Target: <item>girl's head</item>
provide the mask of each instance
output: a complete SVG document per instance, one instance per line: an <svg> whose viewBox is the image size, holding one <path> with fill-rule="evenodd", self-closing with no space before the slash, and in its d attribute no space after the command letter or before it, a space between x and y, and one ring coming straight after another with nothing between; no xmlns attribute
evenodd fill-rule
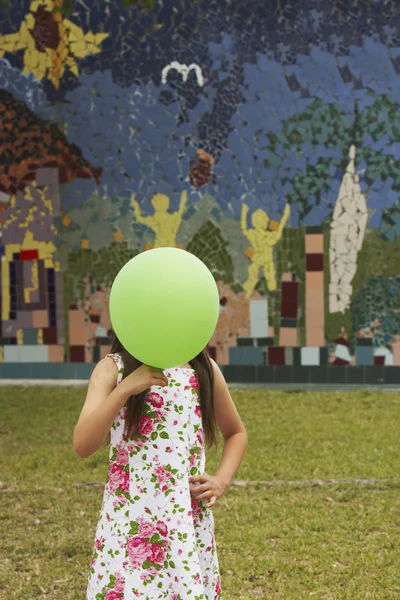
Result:
<svg viewBox="0 0 400 600"><path fill-rule="evenodd" d="M200 404L201 408L203 427L207 444L210 447L216 444L216 423L214 409L214 377L213 368L207 351L203 350L200 354L195 357L190 363L196 374L199 385ZM147 394L146 391L138 395L129 397L126 404L127 410L127 414L125 426L125 435L129 436L132 431L138 431L141 416L146 402ZM124 347L114 334L114 338L111 349L111 353L117 353L121 355L124 366L123 379L131 373L143 364L133 357Z"/></svg>

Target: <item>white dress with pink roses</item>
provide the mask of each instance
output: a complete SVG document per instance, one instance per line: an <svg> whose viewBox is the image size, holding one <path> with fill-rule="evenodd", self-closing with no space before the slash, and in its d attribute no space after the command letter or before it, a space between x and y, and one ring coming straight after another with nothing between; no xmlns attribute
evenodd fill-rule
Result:
<svg viewBox="0 0 400 600"><path fill-rule="evenodd" d="M218 562L214 538L213 510L206 508L205 503L191 502L188 478L190 474L202 474L205 469L204 439L198 392L198 384L194 371L182 367L164 371L169 380L169 388L151 388L141 421L139 434L126 441L123 437L126 409L122 409L112 425L108 474L90 569L86 600L160 600L221 600L221 589ZM118 385L122 379L123 367L120 355L111 355L118 367Z"/></svg>

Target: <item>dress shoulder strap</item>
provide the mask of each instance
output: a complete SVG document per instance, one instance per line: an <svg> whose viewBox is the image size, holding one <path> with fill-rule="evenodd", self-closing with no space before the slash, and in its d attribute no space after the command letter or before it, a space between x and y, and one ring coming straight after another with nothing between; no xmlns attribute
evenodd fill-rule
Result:
<svg viewBox="0 0 400 600"><path fill-rule="evenodd" d="M114 361L117 367L118 371L117 386L121 383L123 377L124 367L124 366L121 354L115 353L113 354L108 354L105 356L112 358Z"/></svg>

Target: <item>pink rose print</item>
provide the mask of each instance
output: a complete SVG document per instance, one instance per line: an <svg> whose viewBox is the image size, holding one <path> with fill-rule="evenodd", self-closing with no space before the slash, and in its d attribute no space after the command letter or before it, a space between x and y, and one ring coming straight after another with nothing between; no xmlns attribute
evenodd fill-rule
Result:
<svg viewBox="0 0 400 600"><path fill-rule="evenodd" d="M144 441L140 438L136 438L132 444L132 448L133 448L132 452L136 453L137 452L144 446Z"/></svg>
<svg viewBox="0 0 400 600"><path fill-rule="evenodd" d="M138 568L142 565L144 561L148 560L152 560L152 545L149 541L137 536L128 538L128 554L129 560L131 564L134 568Z"/></svg>
<svg viewBox="0 0 400 600"><path fill-rule="evenodd" d="M117 488L118 488L124 491L129 491L129 474L121 466L116 463L112 463L109 469L108 478L108 486L111 493L114 494Z"/></svg>
<svg viewBox="0 0 400 600"><path fill-rule="evenodd" d="M168 529L167 525L163 522L159 520L156 524L157 531L163 536L166 537L168 534Z"/></svg>
<svg viewBox="0 0 400 600"><path fill-rule="evenodd" d="M199 383L197 377L193 375L193 376L190 377L189 382L190 386L194 389L199 389Z"/></svg>
<svg viewBox="0 0 400 600"><path fill-rule="evenodd" d="M96 549L99 551L100 551L102 546L102 542L98 539L96 539L95 544Z"/></svg>
<svg viewBox="0 0 400 600"><path fill-rule="evenodd" d="M216 585L215 590L215 591L217 595L221 594L221 582L219 579Z"/></svg>
<svg viewBox="0 0 400 600"><path fill-rule="evenodd" d="M117 574L117 578L114 584L114 591L119 592L117 593L123 594L124 592L125 578L119 574Z"/></svg>
<svg viewBox="0 0 400 600"><path fill-rule="evenodd" d="M166 472L166 467L160 465L155 468L155 473L157 478L157 482L161 484L168 480L168 479L171 475L171 473L167 471Z"/></svg>
<svg viewBox="0 0 400 600"><path fill-rule="evenodd" d="M117 592L114 590L107 590L105 598L105 600L122 600L122 596Z"/></svg>
<svg viewBox="0 0 400 600"><path fill-rule="evenodd" d="M199 429L196 435L198 441L201 447L203 444L204 436L202 428L199 428Z"/></svg>
<svg viewBox="0 0 400 600"><path fill-rule="evenodd" d="M126 448L119 448L117 454L116 459L116 463L123 466L127 465L129 462L129 456L128 452Z"/></svg>
<svg viewBox="0 0 400 600"><path fill-rule="evenodd" d="M124 495L121 495L119 496L113 500L113 507L116 508L120 508L125 505L128 501Z"/></svg>
<svg viewBox="0 0 400 600"><path fill-rule="evenodd" d="M165 556L163 548L158 544L153 544L152 549L152 556L151 561L155 563L161 564L165 561Z"/></svg>
<svg viewBox="0 0 400 600"><path fill-rule="evenodd" d="M199 502L192 498L191 501L192 513L193 519L194 519L202 513L202 509L199 503Z"/></svg>
<svg viewBox="0 0 400 600"><path fill-rule="evenodd" d="M153 423L151 418L147 416L143 416L141 417L139 433L144 436L148 436L152 433L153 429Z"/></svg>
<svg viewBox="0 0 400 600"><path fill-rule="evenodd" d="M154 534L156 531L156 527L149 521L147 521L143 519L138 519L139 525L138 536L145 538L151 538Z"/></svg>
<svg viewBox="0 0 400 600"><path fill-rule="evenodd" d="M190 462L189 460L190 467L192 467L196 466L197 462L197 454L195 450L193 450L190 457Z"/></svg>
<svg viewBox="0 0 400 600"><path fill-rule="evenodd" d="M148 394L148 400L151 404L154 407L160 409L164 404L164 400L158 393L152 392Z"/></svg>
<svg viewBox="0 0 400 600"><path fill-rule="evenodd" d="M195 410L195 412L196 416L200 418L201 416L201 409L200 405L196 405Z"/></svg>

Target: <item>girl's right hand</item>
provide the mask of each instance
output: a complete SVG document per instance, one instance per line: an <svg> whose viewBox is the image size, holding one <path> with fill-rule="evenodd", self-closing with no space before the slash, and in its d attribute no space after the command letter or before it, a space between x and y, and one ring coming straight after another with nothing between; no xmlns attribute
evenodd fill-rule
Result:
<svg viewBox="0 0 400 600"><path fill-rule="evenodd" d="M142 365L126 377L121 383L119 387L122 387L123 391L129 395L135 395L139 394L153 386L165 387L168 386L168 380L162 370L153 368L146 365Z"/></svg>

